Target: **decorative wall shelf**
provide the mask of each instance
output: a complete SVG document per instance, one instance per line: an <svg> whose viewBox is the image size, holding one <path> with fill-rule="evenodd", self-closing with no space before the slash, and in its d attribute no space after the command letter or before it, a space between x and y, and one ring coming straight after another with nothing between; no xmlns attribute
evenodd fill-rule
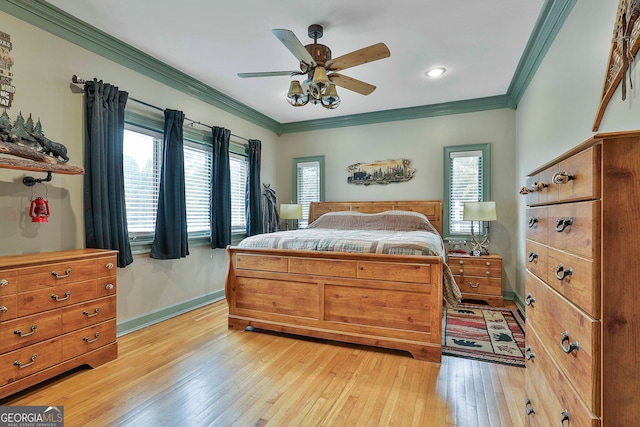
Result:
<svg viewBox="0 0 640 427"><path fill-rule="evenodd" d="M52 164L24 159L4 158L0 156L0 168L40 172L48 172L72 175L83 175L85 172L83 167L73 166L62 164Z"/></svg>

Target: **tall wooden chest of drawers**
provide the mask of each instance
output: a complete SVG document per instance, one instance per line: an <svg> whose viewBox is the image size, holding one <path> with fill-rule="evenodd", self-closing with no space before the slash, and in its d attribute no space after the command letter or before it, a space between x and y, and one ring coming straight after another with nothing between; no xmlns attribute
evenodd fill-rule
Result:
<svg viewBox="0 0 640 427"><path fill-rule="evenodd" d="M85 364L95 367L117 358L116 323L116 251L92 249L81 249L56 252L0 257L0 398L4 397L71 369Z"/></svg>
<svg viewBox="0 0 640 427"><path fill-rule="evenodd" d="M525 383L527 401L523 403L528 424L534 426L606 426L613 427L636 426L640 419L640 406L636 400L640 393L640 263L635 251L640 233L640 131L599 134L531 173L521 193L526 194L527 205L526 260L526 337L527 343Z"/></svg>

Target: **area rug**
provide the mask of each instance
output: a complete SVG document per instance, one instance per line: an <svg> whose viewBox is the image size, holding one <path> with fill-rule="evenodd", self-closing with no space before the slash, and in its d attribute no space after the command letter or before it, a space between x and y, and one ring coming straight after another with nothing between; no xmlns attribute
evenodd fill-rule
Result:
<svg viewBox="0 0 640 427"><path fill-rule="evenodd" d="M454 308L443 308L443 343L442 354L452 356L522 367L525 365L524 353L525 349L524 321L516 309L496 307L469 305L462 305Z"/></svg>

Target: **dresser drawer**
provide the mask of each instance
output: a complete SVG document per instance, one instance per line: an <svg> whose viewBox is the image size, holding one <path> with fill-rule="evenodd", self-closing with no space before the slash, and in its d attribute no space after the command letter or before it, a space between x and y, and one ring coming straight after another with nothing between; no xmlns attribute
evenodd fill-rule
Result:
<svg viewBox="0 0 640 427"><path fill-rule="evenodd" d="M3 353L60 335L61 331L61 320L60 313L56 311L51 311L46 313L25 317L2 323L0 331L0 353Z"/></svg>
<svg viewBox="0 0 640 427"><path fill-rule="evenodd" d="M499 295L502 296L502 286L501 279L497 279L485 277L475 277L455 275L455 279L462 293Z"/></svg>
<svg viewBox="0 0 640 427"><path fill-rule="evenodd" d="M96 298L96 279L67 285L62 285L50 288L30 292L26 292L18 294L19 315L23 316L54 309Z"/></svg>
<svg viewBox="0 0 640 427"><path fill-rule="evenodd" d="M598 262L584 259L568 253L548 248L547 277L546 283L593 318L600 319L600 270Z"/></svg>
<svg viewBox="0 0 640 427"><path fill-rule="evenodd" d="M527 229L526 230L526 238L533 241L543 244L547 244L549 231L548 208L546 207L533 207L526 210Z"/></svg>
<svg viewBox="0 0 640 427"><path fill-rule="evenodd" d="M533 275L527 271L526 276L527 299L530 304L526 309L527 320L535 330L543 344L556 363L565 374L580 396L589 408L599 408L600 396L599 390L600 384L599 373L600 347L600 322L591 318L572 304ZM577 349L572 347L577 344Z"/></svg>
<svg viewBox="0 0 640 427"><path fill-rule="evenodd" d="M0 297L4 295L8 295L15 294L18 288L17 283L18 273L17 275L17 270L0 270Z"/></svg>
<svg viewBox="0 0 640 427"><path fill-rule="evenodd" d="M24 292L83 281L96 278L96 260L89 260L77 261L53 263L40 266L24 268L19 270L19 291Z"/></svg>
<svg viewBox="0 0 640 427"><path fill-rule="evenodd" d="M62 309L62 333L66 333L112 319L116 318L116 296L112 296L91 301L86 303L73 305Z"/></svg>
<svg viewBox="0 0 640 427"><path fill-rule="evenodd" d="M546 351L530 324L526 324L526 335L527 343L525 381L525 390L532 402L528 405L534 408L535 416L526 415L531 425L548 426L600 426L600 418L586 407L562 371L553 361L551 357Z"/></svg>
<svg viewBox="0 0 640 427"><path fill-rule="evenodd" d="M109 321L102 323L74 332L67 334L62 337L62 356L63 360L67 360L112 343L116 341L116 321L114 319Z"/></svg>
<svg viewBox="0 0 640 427"><path fill-rule="evenodd" d="M0 296L0 321L4 321L14 319L18 316L17 303L17 295L13 294L15 295Z"/></svg>
<svg viewBox="0 0 640 427"><path fill-rule="evenodd" d="M599 145L590 148L578 153L559 163L557 175L552 178L554 184L558 185L558 200L562 202L593 199L600 197L600 170L599 166L601 158L601 148Z"/></svg>
<svg viewBox="0 0 640 427"><path fill-rule="evenodd" d="M107 277L98 279L97 288L97 298L109 296L116 295L117 290L117 286L116 277L115 276L111 277Z"/></svg>
<svg viewBox="0 0 640 427"><path fill-rule="evenodd" d="M0 356L0 384L8 384L32 374L48 368L61 362L61 338L55 338L20 349Z"/></svg>
<svg viewBox="0 0 640 427"><path fill-rule="evenodd" d="M115 255L110 256L96 259L96 269L97 277L116 277L117 273L117 259Z"/></svg>
<svg viewBox="0 0 640 427"><path fill-rule="evenodd" d="M547 282L547 273L548 249L547 247L529 240L526 240L526 248L527 262L526 266L529 271L538 277L543 281Z"/></svg>
<svg viewBox="0 0 640 427"><path fill-rule="evenodd" d="M556 248L592 260L597 259L597 252L600 245L600 201L571 203L549 206L549 236L548 243L550 247Z"/></svg>

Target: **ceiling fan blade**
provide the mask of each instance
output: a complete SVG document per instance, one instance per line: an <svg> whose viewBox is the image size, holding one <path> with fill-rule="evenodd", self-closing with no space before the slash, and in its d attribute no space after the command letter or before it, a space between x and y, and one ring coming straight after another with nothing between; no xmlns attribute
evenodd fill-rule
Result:
<svg viewBox="0 0 640 427"><path fill-rule="evenodd" d="M313 58L300 41L295 35L292 31L284 29L273 29L272 32L292 53L298 60L307 64L315 66L316 64Z"/></svg>
<svg viewBox="0 0 640 427"><path fill-rule="evenodd" d="M292 76L298 74L302 74L298 71L275 71L271 72L257 72L237 73L238 77L245 78L256 77L260 77L283 76Z"/></svg>
<svg viewBox="0 0 640 427"><path fill-rule="evenodd" d="M378 43L353 52L352 52L336 58L328 62L326 66L327 70L339 71L362 64L386 58L390 56L390 52L387 46L383 43Z"/></svg>
<svg viewBox="0 0 640 427"><path fill-rule="evenodd" d="M334 83L337 86L359 93L363 95L368 95L373 92L376 88L376 86L367 83L353 78L336 73L332 73L328 76L330 81Z"/></svg>

